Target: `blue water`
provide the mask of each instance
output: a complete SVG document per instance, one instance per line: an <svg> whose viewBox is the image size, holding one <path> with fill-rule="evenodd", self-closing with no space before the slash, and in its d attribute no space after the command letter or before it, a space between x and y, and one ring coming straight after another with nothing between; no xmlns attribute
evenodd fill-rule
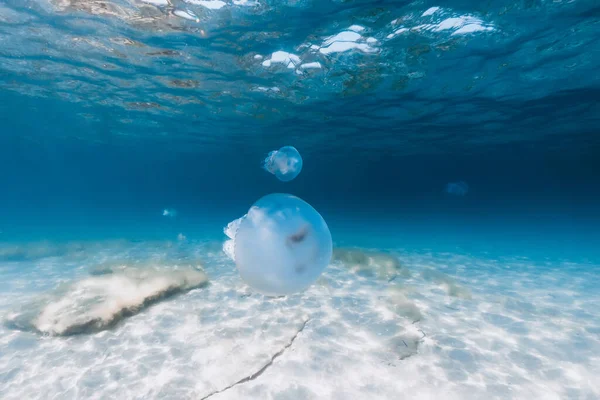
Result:
<svg viewBox="0 0 600 400"><path fill-rule="evenodd" d="M0 398L123 398L416 399L473 399L492 398L597 399L600 395L600 196L600 10L594 0L451 1L281 0L0 0ZM334 259L321 278L308 291L281 299L264 298L247 287L223 251L224 226L243 215L259 197L276 192L291 193L311 203L329 223L335 249L359 251L362 256ZM106 317L149 294L162 293L166 281L182 291L109 326L65 337L60 330L90 316ZM301 152L302 172L291 182L282 182L261 167L269 152L289 145ZM200 267L208 276L208 285L189 285ZM449 184L461 183L459 190L447 190Z"/></svg>

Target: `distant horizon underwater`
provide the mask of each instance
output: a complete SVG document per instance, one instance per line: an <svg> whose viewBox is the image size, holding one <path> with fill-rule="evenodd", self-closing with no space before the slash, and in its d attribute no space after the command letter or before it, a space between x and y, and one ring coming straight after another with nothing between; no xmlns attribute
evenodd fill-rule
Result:
<svg viewBox="0 0 600 400"><path fill-rule="evenodd" d="M343 0L0 0L0 399L160 399L385 400L600 399L600 58L600 8L596 0L429 1Z"/></svg>

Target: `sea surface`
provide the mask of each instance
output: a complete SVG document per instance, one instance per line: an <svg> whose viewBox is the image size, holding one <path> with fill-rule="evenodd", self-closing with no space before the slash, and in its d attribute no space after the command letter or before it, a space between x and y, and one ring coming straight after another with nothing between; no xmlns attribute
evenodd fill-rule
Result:
<svg viewBox="0 0 600 400"><path fill-rule="evenodd" d="M329 0L0 0L0 399L66 399L489 400L494 399L595 400L600 398L600 76L600 5L594 0L447 1ZM264 296L245 283L227 251L228 224L244 215L258 199L272 193L288 193L304 199L324 217L333 239L333 257L321 276L307 290L279 297ZM302 171L293 181L282 182L264 167L266 157L283 146L294 146L302 157Z"/></svg>

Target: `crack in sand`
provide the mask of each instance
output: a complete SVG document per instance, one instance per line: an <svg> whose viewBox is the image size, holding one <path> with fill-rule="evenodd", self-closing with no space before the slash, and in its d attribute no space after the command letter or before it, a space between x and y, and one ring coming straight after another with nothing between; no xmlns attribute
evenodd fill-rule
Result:
<svg viewBox="0 0 600 400"><path fill-rule="evenodd" d="M215 391L201 398L200 400L205 400L213 396L224 392L236 386L256 379L262 375L274 362L278 358L288 349L291 347L295 340L298 336L305 328L310 319L306 319L303 323L287 344L283 348L273 355L267 363L261 368L257 371L251 375L247 376L236 382L220 390Z"/></svg>

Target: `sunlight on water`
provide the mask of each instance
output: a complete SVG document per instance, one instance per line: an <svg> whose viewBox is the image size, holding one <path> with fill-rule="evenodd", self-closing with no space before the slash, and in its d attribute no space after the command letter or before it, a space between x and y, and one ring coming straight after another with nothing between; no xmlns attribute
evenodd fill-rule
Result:
<svg viewBox="0 0 600 400"><path fill-rule="evenodd" d="M598 125L598 113L592 112L598 81L594 48L598 49L594 19L584 17L593 11L594 1L530 1L465 8L460 2L427 6L420 2L378 5L367 1L312 2L308 1L132 1L10 0L0 7L0 62L3 70L0 85L4 90L74 103L73 118L90 129L63 134L94 142L107 142L106 132L117 141L133 140L143 130L145 139L161 142L175 136L188 143L182 151L213 144L206 136L218 124L231 135L273 135L282 130L297 135L334 122L340 136L359 130L369 130L371 139L389 136L390 131L399 133L386 141L388 145L403 144L402 153L434 152L459 140L476 144L509 143L520 140L510 132L528 132L530 141L553 135L583 135ZM415 147L404 133L417 129L422 139L436 139L436 147ZM110 117L89 111L95 106L107 107ZM352 126L345 123L344 116L355 114ZM400 123L389 126L391 115ZM543 116L552 112L552 122ZM536 23L522 22L532 17ZM294 106L294 119L288 114Z"/></svg>

